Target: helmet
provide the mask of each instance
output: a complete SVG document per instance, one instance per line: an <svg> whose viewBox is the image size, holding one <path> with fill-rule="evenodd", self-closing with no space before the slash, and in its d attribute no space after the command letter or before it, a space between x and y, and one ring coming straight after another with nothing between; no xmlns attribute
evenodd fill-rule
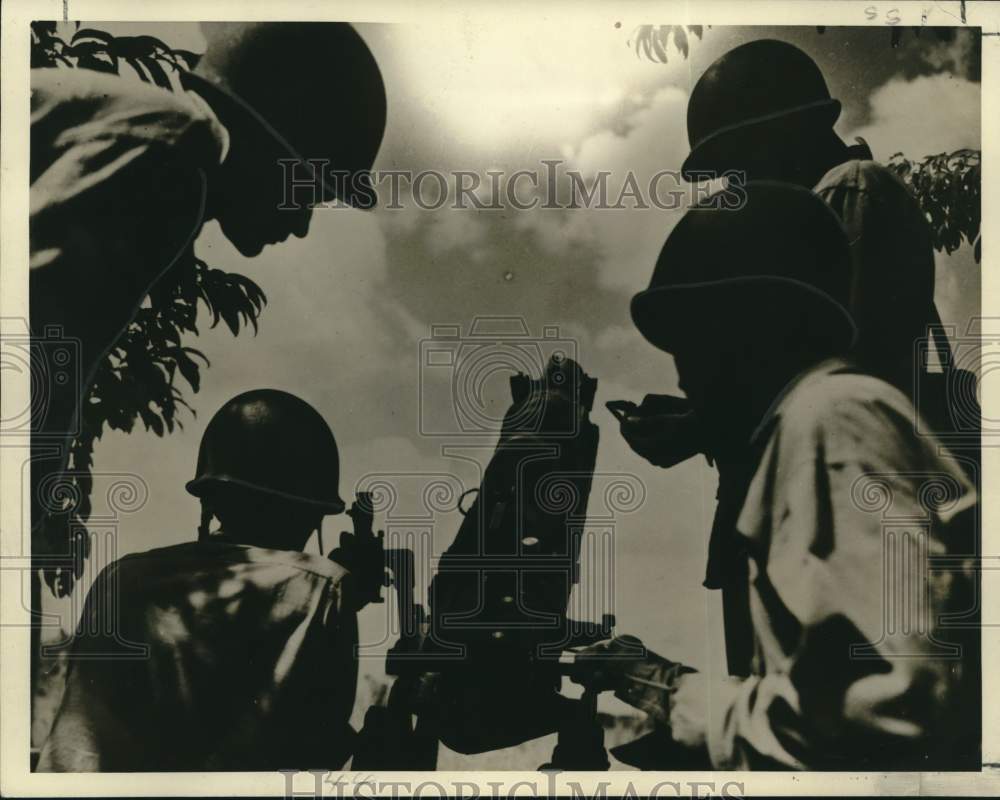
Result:
<svg viewBox="0 0 1000 800"><path fill-rule="evenodd" d="M749 310L761 320L795 319L797 324L806 324L845 351L856 339L856 328L847 308L851 278L848 237L834 211L813 192L797 185L772 181L746 182L744 201L740 207L727 207L719 192L688 211L668 236L657 261L649 287L632 298L632 319L645 338L660 349L675 353L675 346L712 336L750 335L748 331L735 333L727 323L738 309Z"/></svg>
<svg viewBox="0 0 1000 800"><path fill-rule="evenodd" d="M758 40L737 47L724 54L711 65L696 83L688 103L687 122L689 142L692 150L682 166L682 173L689 178L698 171L721 172L741 165L723 162L726 152L747 129L790 117L809 118L831 128L841 112L841 103L831 97L822 73L812 58L792 44L775 40Z"/></svg>
<svg viewBox="0 0 1000 800"><path fill-rule="evenodd" d="M339 494L339 452L333 433L319 412L305 401L289 393L272 389L257 389L238 395L224 405L210 421L201 440L195 478L186 484L187 491L198 497L204 497L220 486L235 485L316 507L328 514L342 513L345 505Z"/></svg>
<svg viewBox="0 0 1000 800"><path fill-rule="evenodd" d="M262 124L291 154L303 160L322 159L329 161L323 183L323 200L337 199L365 209L374 205L375 196L369 173L383 138L386 120L386 96L382 75L372 53L355 29L347 23L301 22L214 22L201 25L208 47L188 81L211 100L220 101L255 124ZM333 180L331 173L339 173L341 180Z"/></svg>

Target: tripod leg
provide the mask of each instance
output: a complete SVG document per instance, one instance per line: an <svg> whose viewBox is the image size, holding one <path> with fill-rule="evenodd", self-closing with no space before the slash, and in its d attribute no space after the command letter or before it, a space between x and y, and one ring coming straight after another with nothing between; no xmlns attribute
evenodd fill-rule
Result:
<svg viewBox="0 0 1000 800"><path fill-rule="evenodd" d="M432 714L425 712L418 715L414 725L415 687L405 678L399 678L392 686L386 706L373 706L366 712L364 724L359 734L352 767L361 770L385 770L434 771L437 765L438 745L437 728Z"/></svg>
<svg viewBox="0 0 1000 800"><path fill-rule="evenodd" d="M543 770L600 771L609 770L610 764L607 753L604 747L604 730L597 716L597 692L586 690L580 700L574 713L570 714L559 730L557 744L553 752L550 762L539 768Z"/></svg>

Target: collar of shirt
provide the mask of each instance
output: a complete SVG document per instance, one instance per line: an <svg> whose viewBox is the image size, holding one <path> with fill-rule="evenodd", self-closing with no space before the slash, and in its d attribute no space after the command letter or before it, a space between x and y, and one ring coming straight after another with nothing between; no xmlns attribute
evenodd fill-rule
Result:
<svg viewBox="0 0 1000 800"><path fill-rule="evenodd" d="M221 144L221 148L219 160L220 164L224 163L227 157L230 146L230 135L228 129L222 124L214 110L207 101L196 92L181 88L177 91L183 92L186 97L207 117L212 128Z"/></svg>
<svg viewBox="0 0 1000 800"><path fill-rule="evenodd" d="M849 362L840 357L834 357L822 361L800 372L787 382L774 398L749 438L749 445L757 444L771 428L776 420L783 402L788 395L807 378L820 374L828 374L846 368Z"/></svg>

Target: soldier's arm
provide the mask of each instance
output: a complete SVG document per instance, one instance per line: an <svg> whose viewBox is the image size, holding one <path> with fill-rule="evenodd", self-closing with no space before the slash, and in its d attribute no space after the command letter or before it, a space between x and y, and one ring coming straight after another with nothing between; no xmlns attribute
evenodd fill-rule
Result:
<svg viewBox="0 0 1000 800"><path fill-rule="evenodd" d="M81 340L92 359L129 320L151 286L191 244L204 218L207 175L222 158L226 145L224 131L197 100L123 78L82 70L33 70L32 101L30 219L30 277L32 328L40 332L46 325L61 325Z"/></svg>
<svg viewBox="0 0 1000 800"><path fill-rule="evenodd" d="M853 275L851 287L850 308L859 328L861 352L879 365L911 356L913 338L923 335L934 295L934 251L930 227L916 199L898 177L878 162L853 160L832 168L814 189L840 218L850 242Z"/></svg>
<svg viewBox="0 0 1000 800"><path fill-rule="evenodd" d="M871 398L856 402L835 399L828 422L787 435L789 440L770 449L757 481L756 508L740 520L751 535L755 626L765 664L763 675L712 690L691 681L690 690L711 693L706 736L715 766L738 769L895 767L914 768L953 734L961 711L960 697L970 676L969 653L956 648L940 622L971 575L929 569L929 559L943 554L955 523L975 502L975 494L957 470L912 433L912 423L893 403L883 404ZM685 699L682 679L674 701ZM809 459L793 457L794 452L811 451Z"/></svg>

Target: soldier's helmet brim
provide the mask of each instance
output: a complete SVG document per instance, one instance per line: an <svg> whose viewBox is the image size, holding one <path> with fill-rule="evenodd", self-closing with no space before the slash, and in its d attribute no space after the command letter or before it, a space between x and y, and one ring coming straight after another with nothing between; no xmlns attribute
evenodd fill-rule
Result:
<svg viewBox="0 0 1000 800"><path fill-rule="evenodd" d="M750 181L738 191L729 187L707 198L689 210L669 234L657 260L649 287L632 298L631 315L640 333L653 345L670 353L719 336L752 335L753 331L733 331L732 322L741 308L738 319L787 319L810 328L805 333L820 334L840 349L849 349L857 338L857 328L847 307L851 282L851 264L848 237L835 213L816 194L800 186L772 181Z"/></svg>
<svg viewBox="0 0 1000 800"><path fill-rule="evenodd" d="M340 468L339 449L332 431L320 413L306 401L290 393L274 389L255 389L234 397L219 409L207 425L200 444L195 477L185 485L188 492L200 498L233 488L239 488L313 508L325 514L340 514L346 506L339 493Z"/></svg>
<svg viewBox="0 0 1000 800"><path fill-rule="evenodd" d="M303 506L312 507L325 514L332 515L343 513L346 508L346 504L342 499L328 500L320 500L274 489L258 483L243 480L236 476L221 474L214 474L189 481L185 484L185 488L191 495L200 498L209 496L227 487L237 487L289 501Z"/></svg>

